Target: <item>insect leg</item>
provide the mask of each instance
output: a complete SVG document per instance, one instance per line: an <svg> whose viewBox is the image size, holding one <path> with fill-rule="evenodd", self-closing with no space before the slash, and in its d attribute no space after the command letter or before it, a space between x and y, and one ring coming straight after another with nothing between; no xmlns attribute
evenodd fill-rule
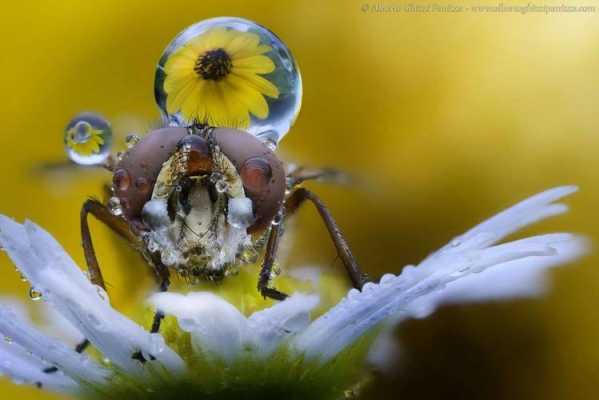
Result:
<svg viewBox="0 0 599 400"><path fill-rule="evenodd" d="M105 289L105 283L97 259L93 245L87 215L91 214L120 236L132 244L138 244L138 239L129 229L127 222L111 213L109 209L102 203L94 199L88 199L83 204L80 217L82 243L87 266L91 282Z"/></svg>
<svg viewBox="0 0 599 400"><path fill-rule="evenodd" d="M323 221L336 248L337 253L344 265L354 287L360 290L364 284L369 281L367 275L362 272L355 258L352 254L348 244L342 232L328 209L317 195L305 188L298 188L287 199L284 206L286 215L290 215L298 209L306 200L310 200L317 209Z"/></svg>
<svg viewBox="0 0 599 400"><path fill-rule="evenodd" d="M343 184L350 182L353 178L345 173L336 169L330 168L317 168L299 167L287 175L287 185L289 189L295 188L295 187L308 180L319 180Z"/></svg>
<svg viewBox="0 0 599 400"><path fill-rule="evenodd" d="M266 247L265 256L262 265L258 283L258 289L263 296L278 300L283 300L289 296L269 286L272 271L278 250L280 239L282 232L281 226L283 221L280 223L272 226Z"/></svg>
<svg viewBox="0 0 599 400"><path fill-rule="evenodd" d="M160 262L155 269L157 278L159 282L159 288L160 292L167 292L169 288L170 284L170 274L168 268ZM157 309L154 315L152 326L150 332L151 333L159 333L161 323L165 316L163 312Z"/></svg>
<svg viewBox="0 0 599 400"><path fill-rule="evenodd" d="M87 266L91 282L105 289L104 281L95 253L91 237L87 216L91 214L119 235L134 244L138 241L135 235L131 233L126 222L111 213L105 205L94 199L89 199L84 202L81 211L80 218L82 242ZM83 353L90 344L89 340L83 339L75 348L76 353ZM55 367L48 367L42 371L48 373L54 373L59 370Z"/></svg>

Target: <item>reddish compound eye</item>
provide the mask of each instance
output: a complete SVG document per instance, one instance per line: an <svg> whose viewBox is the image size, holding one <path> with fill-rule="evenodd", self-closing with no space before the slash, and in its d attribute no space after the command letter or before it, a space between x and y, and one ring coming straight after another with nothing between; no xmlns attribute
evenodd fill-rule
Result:
<svg viewBox="0 0 599 400"><path fill-rule="evenodd" d="M268 161L260 157L253 157L244 162L240 170L240 174L245 188L252 192L262 192L267 188L272 177L272 169Z"/></svg>
<svg viewBox="0 0 599 400"><path fill-rule="evenodd" d="M195 135L187 135L178 142L178 149L186 152L188 161L187 170L189 175L195 175L210 172L213 166L210 151L210 149L206 140L199 136Z"/></svg>

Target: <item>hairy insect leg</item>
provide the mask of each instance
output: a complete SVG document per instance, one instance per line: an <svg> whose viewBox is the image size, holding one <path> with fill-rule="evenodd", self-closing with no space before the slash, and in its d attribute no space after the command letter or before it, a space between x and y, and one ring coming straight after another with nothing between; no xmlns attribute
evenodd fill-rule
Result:
<svg viewBox="0 0 599 400"><path fill-rule="evenodd" d="M80 220L82 243L83 248L90 280L93 283L105 289L105 283L98 263L93 244L90 230L88 222L88 214L92 215L120 236L127 240L130 244L137 244L138 240L136 236L130 231L127 223L122 219L112 214L106 206L97 200L93 199L89 199L84 202L81 211Z"/></svg>
<svg viewBox="0 0 599 400"><path fill-rule="evenodd" d="M170 274L168 268L159 261L156 264L155 270L160 292L167 292L169 288L170 284ZM165 316L163 312L159 310L156 310L153 320L152 326L150 332L153 333L158 333L160 329L161 323Z"/></svg>
<svg viewBox="0 0 599 400"><path fill-rule="evenodd" d="M298 167L287 175L287 185L289 189L292 189L306 181L311 180L319 180L336 183L345 184L351 181L353 178L346 173L332 168L318 168Z"/></svg>
<svg viewBox="0 0 599 400"><path fill-rule="evenodd" d="M360 289L369 280L366 274L362 272L346 241L342 232L328 209L317 195L305 188L298 188L289 196L284 205L285 212L287 216L293 214L307 199L313 203L320 215L336 248L339 257L344 265L350 279L355 288Z"/></svg>
<svg viewBox="0 0 599 400"><path fill-rule="evenodd" d="M269 287L272 271L277 254L282 231L281 227L283 220L278 224L272 225L267 244L264 259L261 268L258 284L258 289L263 296L278 300L283 300L289 296L273 288Z"/></svg>

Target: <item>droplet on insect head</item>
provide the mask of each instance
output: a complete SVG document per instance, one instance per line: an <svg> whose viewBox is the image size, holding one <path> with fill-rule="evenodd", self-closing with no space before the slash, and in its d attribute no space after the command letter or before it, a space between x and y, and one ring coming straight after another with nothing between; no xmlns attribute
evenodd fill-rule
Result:
<svg viewBox="0 0 599 400"><path fill-rule="evenodd" d="M138 135L134 134L130 134L126 136L125 141L127 148L131 148L137 144L141 139Z"/></svg>
<svg viewBox="0 0 599 400"><path fill-rule="evenodd" d="M254 222L255 218L253 212L253 207L251 199L244 197L239 198L234 198L230 199L228 203L228 207L227 220L229 224L235 228L240 229L244 229L250 226Z"/></svg>
<svg viewBox="0 0 599 400"><path fill-rule="evenodd" d="M37 301L41 300L43 295L42 294L41 292L32 287L29 290L29 296L33 301Z"/></svg>
<svg viewBox="0 0 599 400"><path fill-rule="evenodd" d="M229 184L223 179L221 179L215 182L215 188L218 193L226 193L229 189Z"/></svg>
<svg viewBox="0 0 599 400"><path fill-rule="evenodd" d="M89 112L85 112L77 115L66 125L64 137L65 149L70 159L77 164L84 165L89 165L100 164L105 161L109 154L112 142L112 130L110 124L105 118L98 114Z"/></svg>
<svg viewBox="0 0 599 400"><path fill-rule="evenodd" d="M275 146L289 130L296 118L301 106L302 88L301 76L294 59L286 45L275 35L266 28L248 20L237 18L223 17L202 21L184 30L167 46L158 63L155 79L155 93L157 103L169 125L176 126L188 126L195 123L217 127L226 127L244 130Z"/></svg>

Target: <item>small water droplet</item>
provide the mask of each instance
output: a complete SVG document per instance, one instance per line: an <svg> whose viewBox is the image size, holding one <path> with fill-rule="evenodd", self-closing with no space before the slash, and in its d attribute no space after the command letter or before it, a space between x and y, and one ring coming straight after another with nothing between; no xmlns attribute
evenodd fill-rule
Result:
<svg viewBox="0 0 599 400"><path fill-rule="evenodd" d="M108 294L107 293L104 289L99 286L96 286L96 291L99 297L105 302L109 302Z"/></svg>
<svg viewBox="0 0 599 400"><path fill-rule="evenodd" d="M166 345L164 339L160 334L156 333L150 335L150 352L153 354L157 354L162 353L165 349Z"/></svg>
<svg viewBox="0 0 599 400"><path fill-rule="evenodd" d="M455 238L450 242L450 246L453 247L457 247L461 245L462 243L462 242L459 238Z"/></svg>
<svg viewBox="0 0 599 400"><path fill-rule="evenodd" d="M368 282L364 284L362 288L362 292L370 292L376 289L378 285L372 282Z"/></svg>
<svg viewBox="0 0 599 400"><path fill-rule="evenodd" d="M279 213L275 215L271 223L274 226L280 225L283 219L283 217L282 213Z"/></svg>
<svg viewBox="0 0 599 400"><path fill-rule="evenodd" d="M347 298L351 300L351 299L355 299L356 297L360 295L361 292L357 289L353 288L347 293Z"/></svg>
<svg viewBox="0 0 599 400"><path fill-rule="evenodd" d="M41 292L36 290L35 288L31 287L29 290L29 296L33 301L37 301L41 300L43 295Z"/></svg>
<svg viewBox="0 0 599 400"><path fill-rule="evenodd" d="M142 193L146 193L149 192L150 188L150 184L148 180L144 177L141 176L136 178L135 183L134 183L137 190Z"/></svg>
<svg viewBox="0 0 599 400"><path fill-rule="evenodd" d="M381 277L380 282L382 284L388 284L395 280L396 276L388 273L389 274L385 274Z"/></svg>
<svg viewBox="0 0 599 400"><path fill-rule="evenodd" d="M216 191L219 193L225 193L228 191L229 187L228 183L223 179L219 179L221 180L216 181L215 186Z"/></svg>
<svg viewBox="0 0 599 400"><path fill-rule="evenodd" d="M13 343L13 342L12 338L8 336L4 336L4 341L9 344Z"/></svg>
<svg viewBox="0 0 599 400"><path fill-rule="evenodd" d="M111 197L108 202L108 206L111 213L116 216L121 216L123 213L120 201L118 197Z"/></svg>
<svg viewBox="0 0 599 400"><path fill-rule="evenodd" d="M115 172L113 176L113 183L114 185L118 190L125 191L128 189L131 183L131 179L129 174L127 170L121 168L116 171Z"/></svg>
<svg viewBox="0 0 599 400"><path fill-rule="evenodd" d="M109 155L112 139L112 131L109 122L103 117L96 113L85 112L77 115L68 123L65 129L64 136L65 151L71 160L77 164L86 165L100 164L104 162Z"/></svg>
<svg viewBox="0 0 599 400"><path fill-rule="evenodd" d="M20 274L20 280L23 282L28 282L28 279L22 274Z"/></svg>
<svg viewBox="0 0 599 400"><path fill-rule="evenodd" d="M134 134L130 134L126 136L125 141L127 148L131 148L137 144L141 139L138 135Z"/></svg>

